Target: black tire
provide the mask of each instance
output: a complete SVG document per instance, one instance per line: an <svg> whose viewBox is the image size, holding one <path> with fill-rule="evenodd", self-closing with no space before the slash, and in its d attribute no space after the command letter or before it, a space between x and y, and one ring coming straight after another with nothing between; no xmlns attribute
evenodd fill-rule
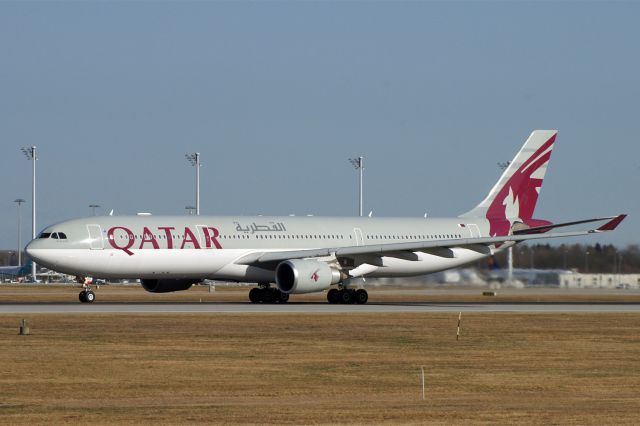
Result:
<svg viewBox="0 0 640 426"><path fill-rule="evenodd" d="M270 304L275 302L276 301L276 297L275 292L271 289L267 289L265 290L261 290L263 291L262 298L262 302Z"/></svg>
<svg viewBox="0 0 640 426"><path fill-rule="evenodd" d="M249 293L249 300L253 303L257 303L261 302L262 296L261 291L262 293L261 289L257 288L252 288Z"/></svg>
<svg viewBox="0 0 640 426"><path fill-rule="evenodd" d="M289 298L290 295L279 290L278 291L278 299L277 299L279 303L284 303L288 302Z"/></svg>
<svg viewBox="0 0 640 426"><path fill-rule="evenodd" d="M92 291L90 290L86 292L85 297L85 301L88 303L93 303L95 300L95 293Z"/></svg>
<svg viewBox="0 0 640 426"><path fill-rule="evenodd" d="M327 299L330 304L336 304L340 302L340 291L336 289L330 289L327 294Z"/></svg>
<svg viewBox="0 0 640 426"><path fill-rule="evenodd" d="M340 303L347 304L349 304L353 302L354 296L352 291L348 290L342 290L339 297L340 299Z"/></svg>
<svg viewBox="0 0 640 426"><path fill-rule="evenodd" d="M86 303L86 290L85 292L84 290L79 293L79 301L82 303Z"/></svg>
<svg viewBox="0 0 640 426"><path fill-rule="evenodd" d="M355 302L358 304L366 304L368 300L368 295L367 291L363 289L360 289L355 292Z"/></svg>

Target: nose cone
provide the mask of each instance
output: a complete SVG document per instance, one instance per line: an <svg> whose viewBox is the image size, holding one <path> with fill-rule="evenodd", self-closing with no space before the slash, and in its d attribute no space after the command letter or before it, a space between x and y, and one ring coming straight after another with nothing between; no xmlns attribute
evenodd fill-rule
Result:
<svg viewBox="0 0 640 426"><path fill-rule="evenodd" d="M30 242L27 245L24 250L33 260L34 258L34 244L37 240L36 241L35 239Z"/></svg>
<svg viewBox="0 0 640 426"><path fill-rule="evenodd" d="M51 251L43 247L43 241L37 239L33 239L25 248L25 250L28 256L35 262L42 265L47 266L48 262L46 258L48 253Z"/></svg>

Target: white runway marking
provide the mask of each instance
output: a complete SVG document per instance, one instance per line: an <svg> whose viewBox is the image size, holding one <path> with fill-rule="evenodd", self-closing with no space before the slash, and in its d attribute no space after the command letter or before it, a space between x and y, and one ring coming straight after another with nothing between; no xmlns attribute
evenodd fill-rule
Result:
<svg viewBox="0 0 640 426"><path fill-rule="evenodd" d="M294 314L311 313L315 314L356 313L442 313L457 312L482 313L640 313L640 304L631 303L627 304L603 303L599 304L585 303L566 304L542 303L503 304L461 303L387 303L360 305L333 305L321 303L295 303L268 305L244 303L149 303L145 304L109 303L98 303L93 304L67 303L39 304L0 304L0 314L134 314L138 313L153 314L182 314L191 313L232 314L273 313Z"/></svg>

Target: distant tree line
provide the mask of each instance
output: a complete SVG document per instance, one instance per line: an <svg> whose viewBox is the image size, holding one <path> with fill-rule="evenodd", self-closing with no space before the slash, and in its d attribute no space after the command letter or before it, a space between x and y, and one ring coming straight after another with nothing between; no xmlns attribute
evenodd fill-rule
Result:
<svg viewBox="0 0 640 426"><path fill-rule="evenodd" d="M513 249L513 258L514 268L562 269L573 270L584 273L640 273L640 245L630 245L625 248L619 248L613 245L602 245L598 243L594 245L586 245L580 244L552 246L548 244L518 244ZM483 267L492 267L507 268L507 250L497 254ZM496 262L494 267L491 261Z"/></svg>

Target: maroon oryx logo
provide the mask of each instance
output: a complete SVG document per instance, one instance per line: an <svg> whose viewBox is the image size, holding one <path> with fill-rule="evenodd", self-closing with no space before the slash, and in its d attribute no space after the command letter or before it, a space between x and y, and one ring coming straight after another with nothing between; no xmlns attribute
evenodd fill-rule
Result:
<svg viewBox="0 0 640 426"><path fill-rule="evenodd" d="M318 269L311 275L311 279L315 282L318 282L319 278L318 271L319 273L319 269Z"/></svg>

